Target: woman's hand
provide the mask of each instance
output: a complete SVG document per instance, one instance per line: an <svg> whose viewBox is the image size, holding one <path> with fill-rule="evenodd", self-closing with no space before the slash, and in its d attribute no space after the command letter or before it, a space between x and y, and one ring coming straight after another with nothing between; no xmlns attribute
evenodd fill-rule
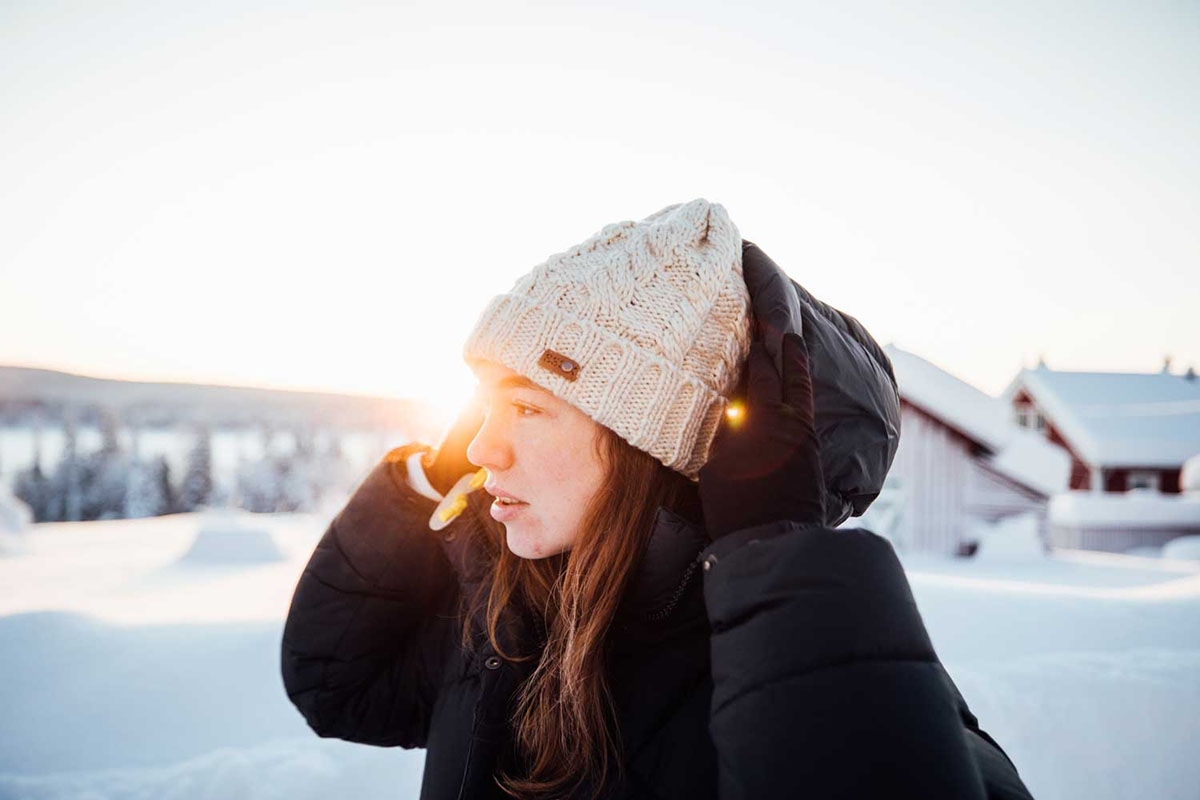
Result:
<svg viewBox="0 0 1200 800"><path fill-rule="evenodd" d="M727 416L716 437L710 457L699 473L699 491L707 530L713 539L734 531L780 520L825 525L824 485L819 444L815 431L812 386L807 346L798 333L784 333L780 343L782 374L776 367L764 343L763 336L779 336L780 328L755 304L756 328L743 378L742 411L736 416ZM755 296L754 276L746 274L753 304Z"/></svg>
<svg viewBox="0 0 1200 800"><path fill-rule="evenodd" d="M455 421L443 438L436 450L425 455L421 461L430 484L441 494L446 494L464 474L475 472L478 468L467 460L466 449L480 428L484 417L482 405L474 398L470 402Z"/></svg>

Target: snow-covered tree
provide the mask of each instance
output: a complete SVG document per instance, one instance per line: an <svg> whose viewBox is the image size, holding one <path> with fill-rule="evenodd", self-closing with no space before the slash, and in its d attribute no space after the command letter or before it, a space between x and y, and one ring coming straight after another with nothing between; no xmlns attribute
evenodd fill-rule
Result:
<svg viewBox="0 0 1200 800"><path fill-rule="evenodd" d="M123 512L125 518L143 518L164 514L170 512L169 480L165 478L168 468L165 457L160 456L149 460L138 459L133 461L129 470Z"/></svg>
<svg viewBox="0 0 1200 800"><path fill-rule="evenodd" d="M105 408L100 414L100 430L102 441L100 452L107 455L114 455L121 452L119 437L120 419L113 410Z"/></svg>
<svg viewBox="0 0 1200 800"><path fill-rule="evenodd" d="M235 489L237 504L248 510L261 513L282 512L302 512L316 510L327 481L321 458L318 454L314 436L310 430L303 429L294 433L295 447L289 452L273 452L264 433L264 456L256 461L244 461L239 465Z"/></svg>
<svg viewBox="0 0 1200 800"><path fill-rule="evenodd" d="M200 426L197 430L196 442L188 457L186 469L179 493L179 505L181 511L194 511L211 503L213 490L211 439L211 429L207 426Z"/></svg>
<svg viewBox="0 0 1200 800"><path fill-rule="evenodd" d="M164 500L164 514L175 513L180 511L178 495L174 488L169 464L163 456L159 456L156 461L157 466L155 470L160 486L160 492Z"/></svg>
<svg viewBox="0 0 1200 800"><path fill-rule="evenodd" d="M77 433L73 414L68 416L64 428L64 445L62 455L51 479L50 520L77 521L82 519L83 507L82 468L77 450Z"/></svg>
<svg viewBox="0 0 1200 800"><path fill-rule="evenodd" d="M237 504L249 511L261 513L270 513L276 511L282 495L282 478L275 458L269 455L259 460L242 462L239 466L236 482Z"/></svg>
<svg viewBox="0 0 1200 800"><path fill-rule="evenodd" d="M51 521L55 518L50 515L54 512L50 507L51 484L49 480L43 472L40 463L40 459L35 458L33 465L27 469L19 471L14 479L13 488L13 494L27 505L31 511L35 522Z"/></svg>
<svg viewBox="0 0 1200 800"><path fill-rule="evenodd" d="M130 479L131 460L123 451L119 439L120 420L112 409L103 409L100 414L100 430L102 442L99 450L88 454L80 459L82 478L81 486L83 495L82 519L87 520L122 518L125 511L125 499Z"/></svg>
<svg viewBox="0 0 1200 800"><path fill-rule="evenodd" d="M315 487L312 477L312 463L310 459L293 457L280 459L277 468L280 475L280 495L277 505L276 511L296 512L309 511L315 509L319 496L319 489Z"/></svg>

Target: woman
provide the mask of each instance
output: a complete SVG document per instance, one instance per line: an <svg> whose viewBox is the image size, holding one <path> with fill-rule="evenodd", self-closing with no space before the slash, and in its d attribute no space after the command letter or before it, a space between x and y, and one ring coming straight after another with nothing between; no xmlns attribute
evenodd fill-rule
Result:
<svg viewBox="0 0 1200 800"><path fill-rule="evenodd" d="M832 797L1017 798L1029 796L1003 750L982 731L938 661L890 544L866 531L832 529L845 515L823 472L808 353L794 310L778 291L787 278L762 254L742 260L743 241L722 207L699 200L614 226L540 265L484 310L464 353L480 381L481 410L465 412L437 451L415 444L396 449L376 468L330 525L298 584L283 636L283 676L289 696L318 734L357 742L427 748L422 798L701 798ZM478 466L485 470L484 491L468 495L466 512L443 528L434 506Z"/></svg>

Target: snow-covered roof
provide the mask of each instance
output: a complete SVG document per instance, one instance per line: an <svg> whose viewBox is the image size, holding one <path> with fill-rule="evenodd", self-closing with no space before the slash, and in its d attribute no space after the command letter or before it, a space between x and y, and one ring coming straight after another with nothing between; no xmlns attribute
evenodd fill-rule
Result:
<svg viewBox="0 0 1200 800"><path fill-rule="evenodd" d="M1068 490L1072 458L1066 450L1049 442L1043 435L1011 424L1012 436L1003 448L985 460L994 470L1025 485L1038 490L1047 495L1051 495Z"/></svg>
<svg viewBox="0 0 1200 800"><path fill-rule="evenodd" d="M1200 378L1170 373L1107 373L1058 371L1041 367L1021 370L1003 394L1008 402L1022 388L1028 392L1037 406L1085 462L1094 467L1175 467L1200 451Z"/></svg>
<svg viewBox="0 0 1200 800"><path fill-rule="evenodd" d="M1049 522L1059 525L1122 528L1149 528L1171 526L1200 528L1200 496L1190 495L1166 494L1148 489L1119 493L1076 491L1063 493L1051 498L1048 508Z"/></svg>
<svg viewBox="0 0 1200 800"><path fill-rule="evenodd" d="M1010 421L1008 409L994 398L975 387L959 379L930 362L893 344L883 347L892 362L901 397L931 414L975 441L994 451L1001 449L1010 439L1015 426Z"/></svg>
<svg viewBox="0 0 1200 800"><path fill-rule="evenodd" d="M892 363L901 397L991 451L983 460L995 471L1023 485L1048 495L1067 490L1070 471L1070 457L1063 449L1048 442L1043 436L1021 428L1013 422L1008 402L989 395L924 359L889 343L884 349Z"/></svg>

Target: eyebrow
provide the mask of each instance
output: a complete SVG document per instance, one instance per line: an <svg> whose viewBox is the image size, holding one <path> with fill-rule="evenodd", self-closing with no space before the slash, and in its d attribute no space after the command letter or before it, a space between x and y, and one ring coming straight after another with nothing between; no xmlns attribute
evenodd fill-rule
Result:
<svg viewBox="0 0 1200 800"><path fill-rule="evenodd" d="M498 389L511 388L520 388L545 392L546 390L523 376L517 375L510 375L497 382L496 386Z"/></svg>

